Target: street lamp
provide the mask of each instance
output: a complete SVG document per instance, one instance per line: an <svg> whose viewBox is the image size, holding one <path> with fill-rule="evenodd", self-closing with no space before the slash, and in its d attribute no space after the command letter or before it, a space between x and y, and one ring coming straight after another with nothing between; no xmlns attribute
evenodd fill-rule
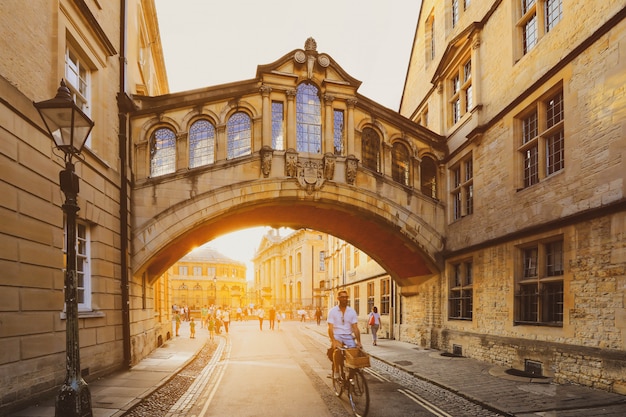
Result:
<svg viewBox="0 0 626 417"><path fill-rule="evenodd" d="M79 190L79 179L75 172L72 158L80 154L86 140L93 127L94 123L74 102L68 88L62 79L56 96L52 99L34 103L45 125L57 148L64 153L65 169L60 172L60 187L65 196L65 201L62 207L66 217L66 247L67 253L64 283L66 318L66 377L55 402L55 417L92 417L91 396L87 383L83 379L80 372L80 354L78 320L77 262L76 249L76 220L79 209L77 198Z"/></svg>

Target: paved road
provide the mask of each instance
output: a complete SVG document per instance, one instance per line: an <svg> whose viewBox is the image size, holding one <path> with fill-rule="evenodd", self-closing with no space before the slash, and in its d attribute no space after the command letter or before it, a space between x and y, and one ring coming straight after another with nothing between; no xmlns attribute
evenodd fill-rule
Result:
<svg viewBox="0 0 626 417"><path fill-rule="evenodd" d="M329 378L330 363L325 355L326 341L297 322L283 323L281 330L260 330L255 322L236 323L227 337L216 351L220 358L212 367L207 367L207 377L201 387L192 388L179 404L189 403L186 409L173 409L171 416L181 412L188 417L210 417L227 415L285 417L301 416L342 417L351 415L345 394L339 398L334 395ZM453 405L457 407L454 414L449 414L442 408L429 401L427 397L432 395L410 381L402 381L383 367L376 366L369 369L366 375L370 388L371 402L369 417L384 416L423 417L432 416L471 415L492 416L496 415L458 398L454 401L450 392L442 402L449 408Z"/></svg>

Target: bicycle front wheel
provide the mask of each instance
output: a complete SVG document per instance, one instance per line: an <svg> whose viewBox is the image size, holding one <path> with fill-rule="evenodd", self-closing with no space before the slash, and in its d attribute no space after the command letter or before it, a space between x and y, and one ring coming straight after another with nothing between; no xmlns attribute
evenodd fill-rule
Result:
<svg viewBox="0 0 626 417"><path fill-rule="evenodd" d="M353 411L356 417L364 417L367 415L369 408L369 395L368 386L363 371L359 369L351 372L350 379L350 385L348 394L350 403Z"/></svg>
<svg viewBox="0 0 626 417"><path fill-rule="evenodd" d="M335 372L335 368L333 365L331 368L331 375L334 391L337 397L341 396L342 392L343 392L344 380L342 377L344 375L343 368L340 369L340 372Z"/></svg>

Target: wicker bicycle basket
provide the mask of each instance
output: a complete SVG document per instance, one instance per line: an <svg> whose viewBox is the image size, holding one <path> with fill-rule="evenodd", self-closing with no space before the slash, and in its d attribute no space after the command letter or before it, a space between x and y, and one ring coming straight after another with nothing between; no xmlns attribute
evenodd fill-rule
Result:
<svg viewBox="0 0 626 417"><path fill-rule="evenodd" d="M361 368L370 366L370 358L368 354L362 350L358 348L349 348L351 349L346 349L345 354L345 362L346 366L354 368Z"/></svg>

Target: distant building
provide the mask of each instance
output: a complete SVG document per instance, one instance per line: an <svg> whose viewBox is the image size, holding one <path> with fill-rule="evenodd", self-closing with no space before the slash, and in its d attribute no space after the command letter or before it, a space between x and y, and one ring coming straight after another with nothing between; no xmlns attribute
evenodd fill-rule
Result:
<svg viewBox="0 0 626 417"><path fill-rule="evenodd" d="M199 316L199 310L204 306L211 306L235 308L247 306L246 296L247 292L246 267L244 263L230 259L211 247L205 246L193 250L169 268L163 276L171 289L171 303L180 306L187 306Z"/></svg>

